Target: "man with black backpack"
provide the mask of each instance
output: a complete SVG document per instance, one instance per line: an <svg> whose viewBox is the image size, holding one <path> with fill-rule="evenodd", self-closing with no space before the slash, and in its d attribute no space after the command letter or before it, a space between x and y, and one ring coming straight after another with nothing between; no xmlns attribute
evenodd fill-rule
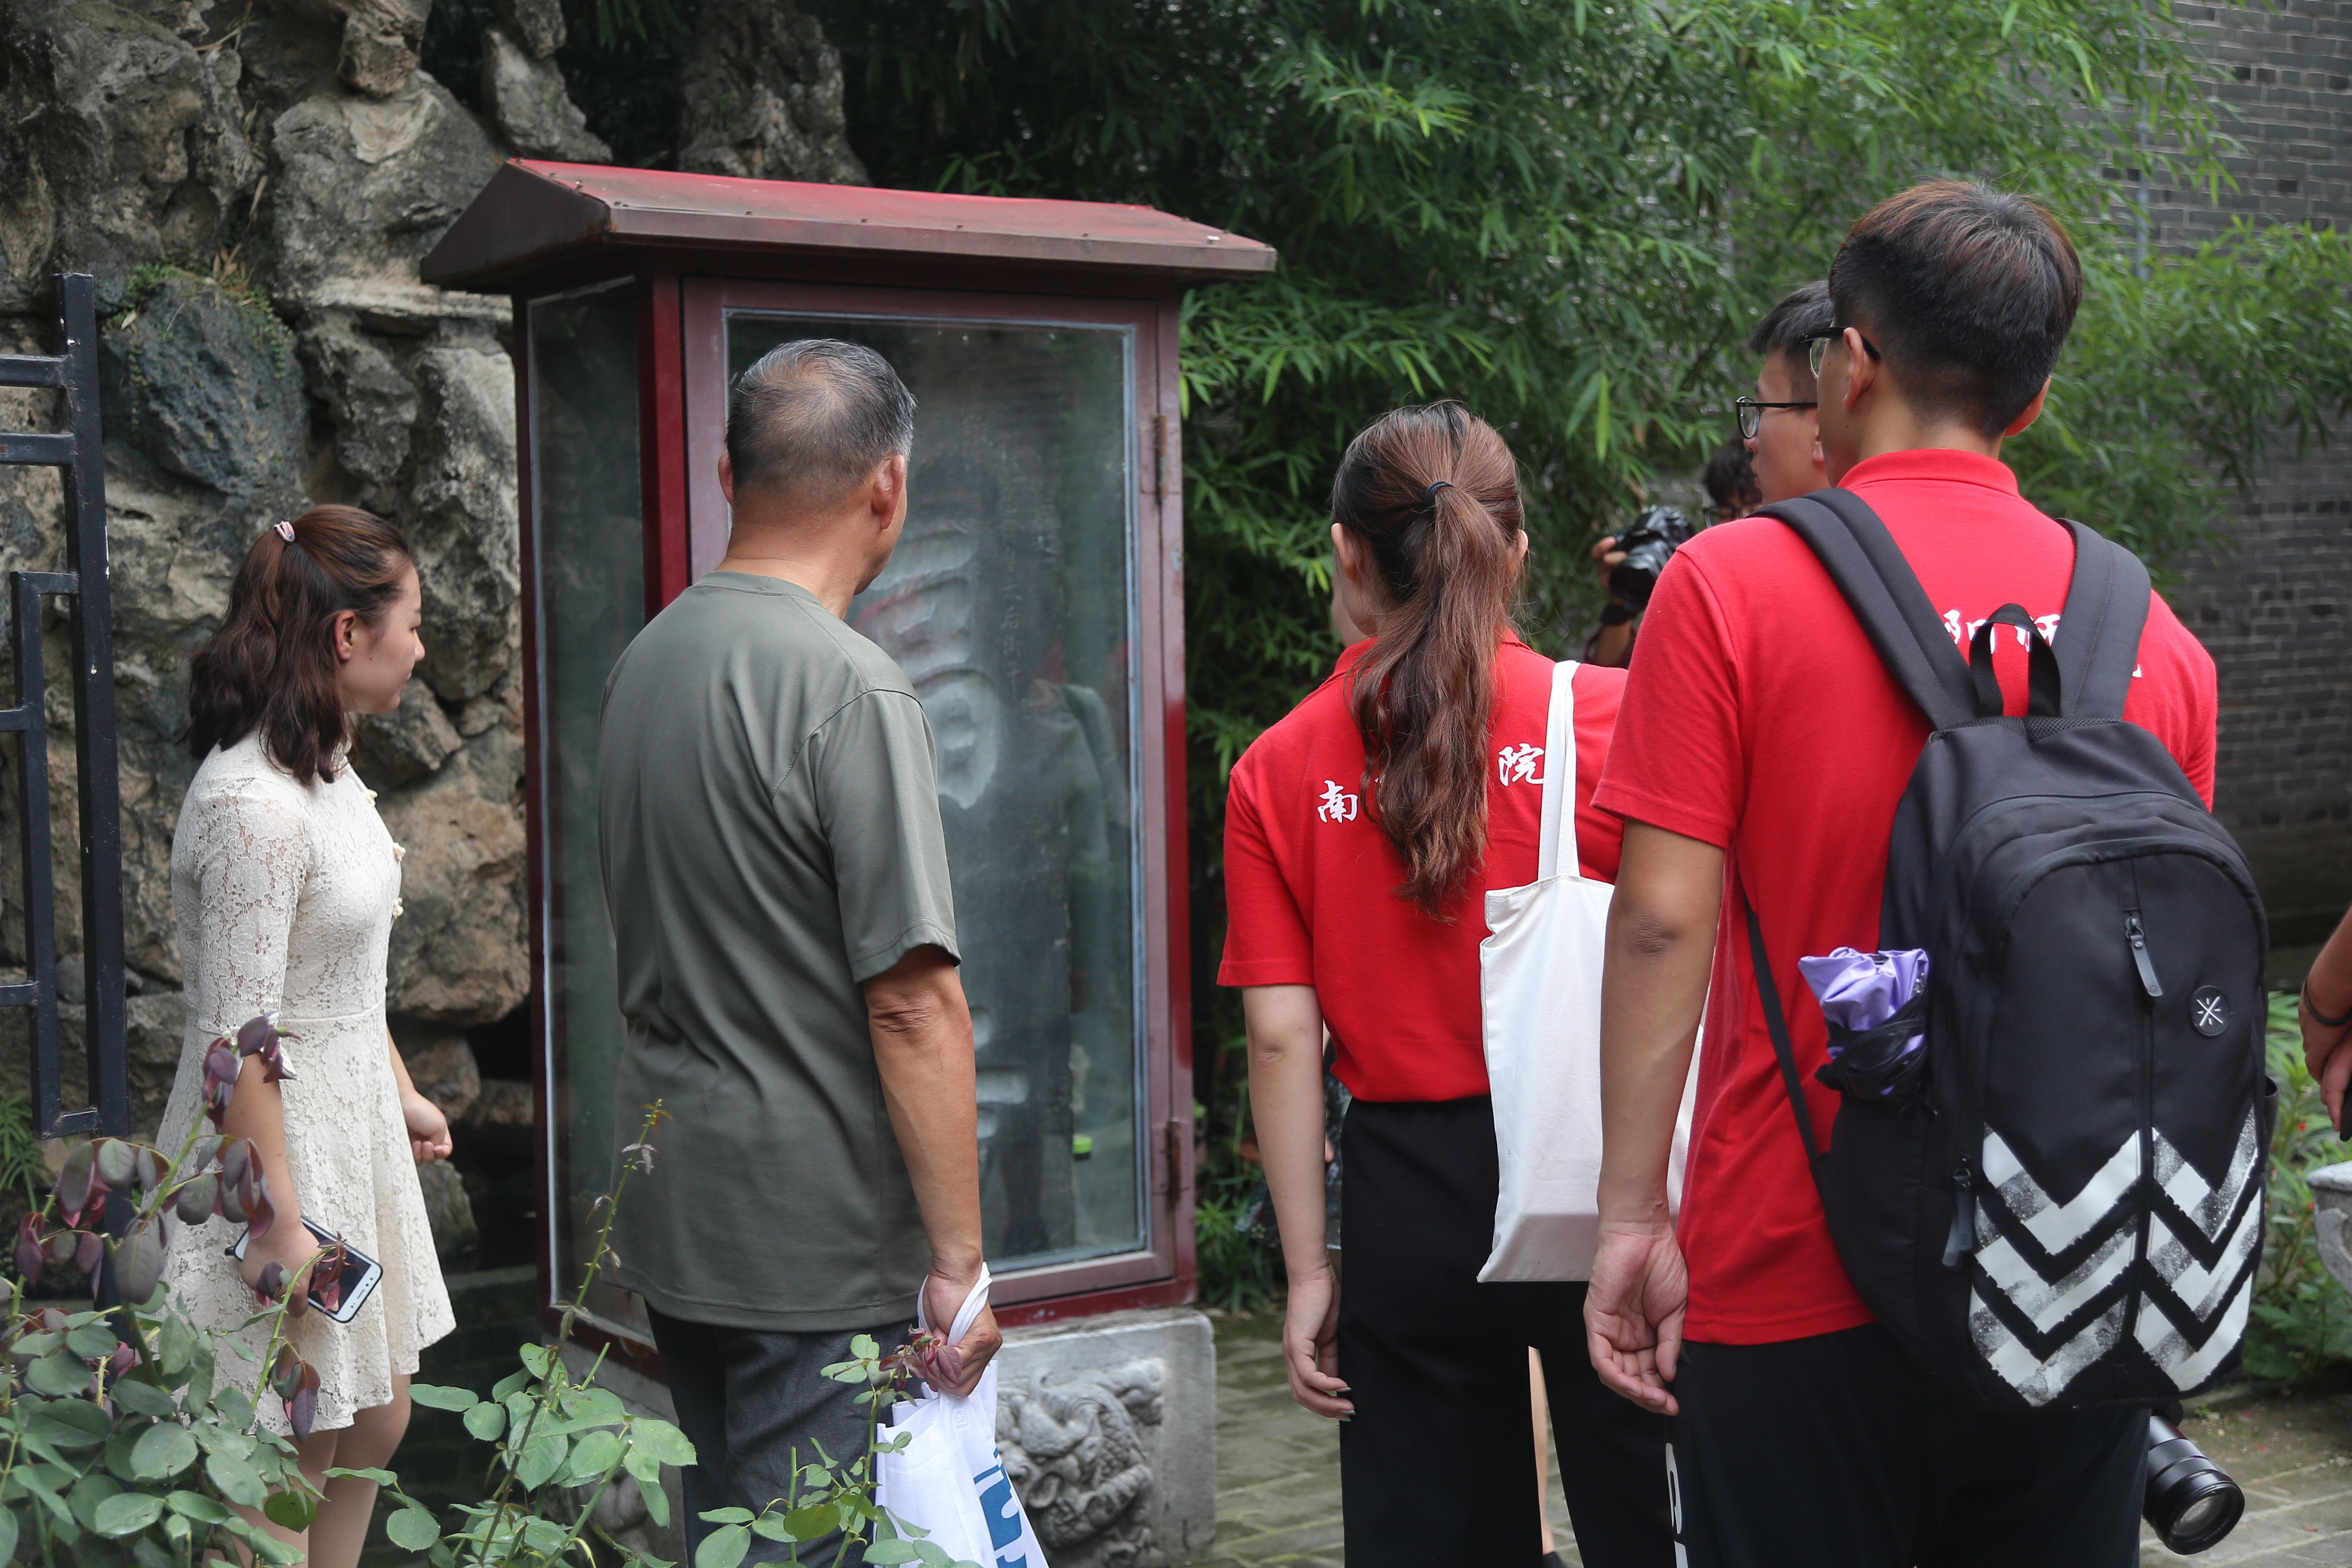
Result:
<svg viewBox="0 0 2352 1568"><path fill-rule="evenodd" d="M1594 1363L1620 1394L1671 1415L1678 1536L1692 1564L1862 1568L2135 1563L2148 1406L2227 1374L2242 1334L2258 1241L2268 1112L2261 1068L2263 919L2235 847L2211 819L2215 669L2126 552L2033 510L1998 454L2039 415L2083 286L2071 242L2041 207L1970 184L1936 183L1882 202L1848 234L1830 274L1835 321L1810 348L1830 489L1703 532L1659 581L1597 803L1628 822L1604 980L1602 1231L1586 1310ZM1924 952L1926 980L1884 1025L1832 1034L1797 963L1841 948ZM1665 1192L1676 1108L1703 1005L1708 1028L1677 1238Z"/></svg>

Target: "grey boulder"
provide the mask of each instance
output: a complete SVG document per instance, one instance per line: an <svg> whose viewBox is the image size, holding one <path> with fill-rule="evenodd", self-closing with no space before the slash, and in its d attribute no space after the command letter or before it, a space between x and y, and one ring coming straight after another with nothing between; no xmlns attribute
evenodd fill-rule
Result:
<svg viewBox="0 0 2352 1568"><path fill-rule="evenodd" d="M503 138L517 153L529 158L601 163L611 160L611 147L588 131L583 112L568 98L562 71L552 58L537 58L503 29L494 26L483 30L482 100Z"/></svg>

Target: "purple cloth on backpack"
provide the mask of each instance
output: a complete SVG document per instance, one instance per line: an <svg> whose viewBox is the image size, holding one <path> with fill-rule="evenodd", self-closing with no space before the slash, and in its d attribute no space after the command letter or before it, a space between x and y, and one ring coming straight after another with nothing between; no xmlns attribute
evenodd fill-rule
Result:
<svg viewBox="0 0 2352 1568"><path fill-rule="evenodd" d="M1842 946L1826 956L1804 956L1800 959L1801 971L1819 1001L1825 1018L1842 1028L1859 1032L1884 1023L1914 997L1927 975L1929 957L1923 950L1901 950L1890 952L1864 952ZM1919 1047L1924 1036L1914 1036L1897 1055L1906 1056ZM1833 1058L1841 1052L1834 1043L1829 1047Z"/></svg>

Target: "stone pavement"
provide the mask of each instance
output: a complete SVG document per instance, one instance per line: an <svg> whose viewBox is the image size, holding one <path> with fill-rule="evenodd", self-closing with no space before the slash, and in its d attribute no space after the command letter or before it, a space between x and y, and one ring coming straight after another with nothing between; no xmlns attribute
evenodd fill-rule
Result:
<svg viewBox="0 0 2352 1568"><path fill-rule="evenodd" d="M1292 1401L1279 1355L1279 1317L1213 1314L1218 1358L1218 1535L1203 1568L1336 1568L1344 1562L1340 1522L1337 1426L1306 1413ZM1581 1563L1566 1528L1566 1509L1555 1477L1550 1486L1549 1508L1564 1563Z"/></svg>
<svg viewBox="0 0 2352 1568"><path fill-rule="evenodd" d="M1290 1398L1278 1355L1278 1318L1213 1315L1218 1355L1218 1535L1202 1568L1339 1568L1344 1562L1340 1524L1336 1426L1304 1413ZM2229 1405L2201 1418L2193 1411L2184 1431L2238 1479L2248 1492L2248 1513L2228 1540L2195 1560L2175 1556L2147 1534L2143 1548L2143 1568L2160 1563L2352 1566L2352 1392L2275 1396ZM1579 1563L1556 1478L1550 1485L1549 1510L1565 1563Z"/></svg>

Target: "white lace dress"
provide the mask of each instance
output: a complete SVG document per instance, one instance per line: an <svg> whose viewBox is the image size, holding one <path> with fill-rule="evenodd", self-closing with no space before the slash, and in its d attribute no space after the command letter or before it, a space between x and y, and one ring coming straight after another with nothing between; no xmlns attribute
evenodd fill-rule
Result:
<svg viewBox="0 0 2352 1568"><path fill-rule="evenodd" d="M386 1050L386 949L398 906L400 855L363 785L349 767L304 787L268 759L257 735L207 755L190 784L173 843L172 884L188 1016L178 1076L162 1123L161 1147L174 1153L201 1116L202 1059L209 1044L260 1013L277 1015L290 1075L281 1082L289 1165L306 1216L381 1261L384 1276L375 1294L347 1326L311 1311L290 1324L291 1341L321 1378L316 1429L349 1427L356 1412L389 1402L394 1376L415 1372L420 1351L455 1327ZM174 1297L195 1319L226 1334L255 1312L255 1299L225 1251L244 1227L220 1217L201 1227L178 1229L164 1278ZM219 1380L254 1388L259 1367L226 1351L217 1356ZM287 1429L275 1396L266 1397L264 1416L277 1431ZM267 1342L260 1328L241 1336L257 1353Z"/></svg>

